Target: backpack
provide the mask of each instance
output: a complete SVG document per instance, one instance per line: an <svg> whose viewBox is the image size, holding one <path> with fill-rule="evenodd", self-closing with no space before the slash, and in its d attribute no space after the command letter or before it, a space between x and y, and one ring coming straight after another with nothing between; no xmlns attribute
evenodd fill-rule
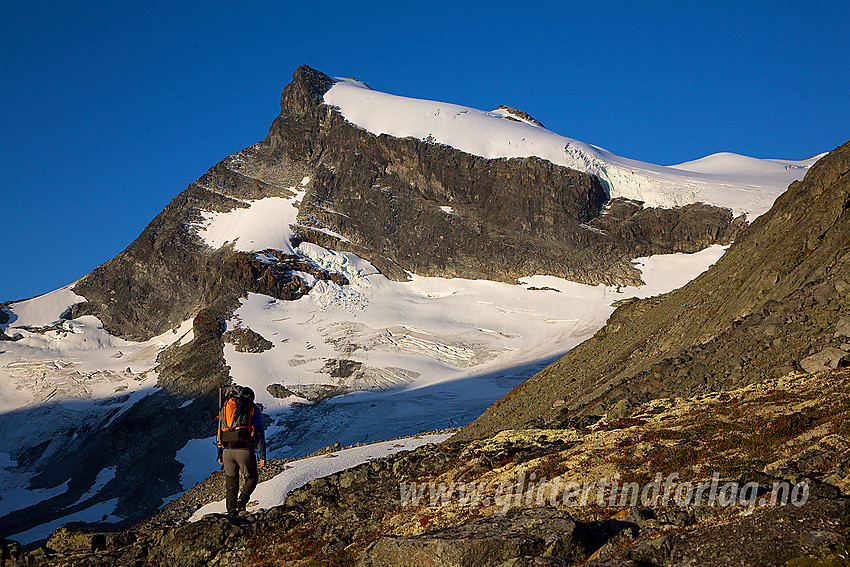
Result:
<svg viewBox="0 0 850 567"><path fill-rule="evenodd" d="M231 386L226 393L225 400L221 408L219 416L219 446L234 448L257 444L255 430L253 425L256 408L247 389L240 386Z"/></svg>

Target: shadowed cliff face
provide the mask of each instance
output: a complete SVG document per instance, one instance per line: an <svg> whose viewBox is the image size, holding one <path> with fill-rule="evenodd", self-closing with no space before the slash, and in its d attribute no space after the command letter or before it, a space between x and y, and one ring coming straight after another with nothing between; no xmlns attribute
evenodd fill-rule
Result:
<svg viewBox="0 0 850 567"><path fill-rule="evenodd" d="M245 206L244 200L293 195L291 189L310 177L298 214L297 238L367 258L390 279L406 279L408 272L431 276L481 278L511 282L520 277L537 274L555 275L583 283L638 284L641 278L629 260L642 255L672 252L694 252L716 242L728 243L740 227L727 210L698 204L675 209L642 209L642 204L619 200L606 206L607 195L597 178L536 158L486 159L422 140L376 136L347 122L335 108L322 103L322 96L334 83L328 76L302 65L281 95L281 113L274 121L266 139L226 158L176 197L127 249L79 281L74 290L89 301L75 309L74 314L96 314L111 333L131 339L148 339L216 304L232 306L241 293L297 288L291 277L256 285L232 267L239 262L231 249L210 250L197 235L197 224L203 220L202 211L225 211Z"/></svg>
<svg viewBox="0 0 850 567"><path fill-rule="evenodd" d="M850 141L816 162L802 182L794 182L769 211L747 227L719 262L687 286L663 296L629 303L616 310L604 329L535 376L515 388L460 434L464 438L486 437L499 430L532 424L556 426L578 413L602 413L616 406L627 408L656 397L692 395L701 392L745 385L812 365L818 357L832 360L833 366L845 363L841 353L850 349L850 309L844 299L850 282Z"/></svg>

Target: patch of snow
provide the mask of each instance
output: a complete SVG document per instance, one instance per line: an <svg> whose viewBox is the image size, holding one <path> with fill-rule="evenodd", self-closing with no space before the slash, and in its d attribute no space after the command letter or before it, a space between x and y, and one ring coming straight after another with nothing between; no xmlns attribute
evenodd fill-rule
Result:
<svg viewBox="0 0 850 567"><path fill-rule="evenodd" d="M98 474L92 487L75 502L74 505L78 504L94 496L102 490L104 486L114 478L116 473L117 467L113 466L111 467L106 467Z"/></svg>
<svg viewBox="0 0 850 567"><path fill-rule="evenodd" d="M26 531L6 536L25 545L49 537L55 530L71 522L91 522L114 523L121 521L123 519L113 514L118 502L117 498L101 502L83 510L60 518L51 522L45 523Z"/></svg>
<svg viewBox="0 0 850 567"><path fill-rule="evenodd" d="M440 206L440 208L444 213L449 214L454 214L453 208L449 206Z"/></svg>
<svg viewBox="0 0 850 567"><path fill-rule="evenodd" d="M246 208L239 207L224 213L207 211L203 212L204 220L198 225L198 234L208 246L216 249L232 243L237 251L258 251L268 249L276 249L288 254L294 253L290 240L293 235L291 225L295 225L298 212L297 204L305 193L292 188L297 194L292 197L270 197L246 202L250 205Z"/></svg>
<svg viewBox="0 0 850 567"><path fill-rule="evenodd" d="M468 153L491 159L537 156L553 163L597 175L608 188L611 197L625 197L645 202L647 206L670 207L702 202L732 209L735 215L747 213L751 219L764 213L792 181L800 179L817 157L802 161L764 160L724 153L669 168L621 157L601 148L559 135L533 124L503 119L504 112L488 112L453 104L404 97L373 91L358 81L339 79L324 96L325 103L339 108L343 116L352 123L376 135L385 134L400 138L409 137L439 142Z"/></svg>
<svg viewBox="0 0 850 567"><path fill-rule="evenodd" d="M621 299L634 298L647 298L680 288L698 276L719 260L728 248L728 246L713 245L699 252L691 254L680 253L639 258L633 261L633 265L640 270L646 285L640 287L622 286L619 292L611 288L606 288L606 296L613 302ZM546 287L574 296L583 296L587 293L582 288L588 287L551 276L534 276L519 279L525 285L541 288ZM606 320L615 309L609 304L605 310L609 313L604 316Z"/></svg>
<svg viewBox="0 0 850 567"><path fill-rule="evenodd" d="M206 438L190 440L176 455L176 460L183 465L180 479L183 490L187 490L222 467L216 460L216 453L215 436Z"/></svg>
<svg viewBox="0 0 850 567"><path fill-rule="evenodd" d="M312 480L331 475L356 466L374 459L404 451L410 451L426 444L443 442L452 434L439 434L419 436L355 447L324 455L306 458L288 463L284 471L267 481L260 483L250 499L257 502L251 509L261 508L266 509L281 505L289 492L306 484ZM224 500L204 505L191 516L190 521L197 521L207 514L214 513L222 513L226 511Z"/></svg>
<svg viewBox="0 0 850 567"><path fill-rule="evenodd" d="M158 388L156 385L157 380L157 376L155 375L146 379L141 385L145 386L130 393L126 401L120 402L121 409L103 426L107 427L113 422L127 411L134 405L142 399L156 392Z"/></svg>
<svg viewBox="0 0 850 567"><path fill-rule="evenodd" d="M325 234L333 237L343 242L347 243L351 241L342 235L338 233L325 228L321 228L314 226L310 226L306 228L308 228L311 230Z"/></svg>
<svg viewBox="0 0 850 567"><path fill-rule="evenodd" d="M579 226L584 229L595 233L604 235L607 234L606 231L600 229L592 226L585 223L580 223Z"/></svg>

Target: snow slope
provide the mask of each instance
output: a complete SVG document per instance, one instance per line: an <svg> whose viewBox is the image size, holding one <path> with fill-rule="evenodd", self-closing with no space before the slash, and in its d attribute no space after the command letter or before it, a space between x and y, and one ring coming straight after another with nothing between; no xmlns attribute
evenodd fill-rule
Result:
<svg viewBox="0 0 850 567"><path fill-rule="evenodd" d="M68 435L90 423L105 426L104 417L116 409L113 420L156 389L156 355L163 348L175 342L192 340L191 322L186 322L178 329L141 343L123 340L108 333L97 318L88 315L71 321L59 318L69 307L84 299L71 292L69 286L36 298L9 306L10 320L0 328L11 336L19 334L24 338L13 342L0 342L0 438L4 439L0 456L0 517L66 492L68 483L51 488L31 489L30 481L38 466L44 466L54 452L61 451ZM119 517L112 515L117 501L101 503L15 536L16 540L26 543L44 537L64 523L70 521L120 521ZM114 468L105 468L79 502L95 497L114 476ZM38 455L29 454L26 465L15 460L21 451L40 445ZM26 427L22 427L22 415L26 415Z"/></svg>
<svg viewBox="0 0 850 567"><path fill-rule="evenodd" d="M271 384L281 384L294 391L309 384L321 384L347 391L410 391L470 376L497 373L505 369L549 359L572 348L599 329L613 310L612 301L629 297L653 295L679 287L697 275L724 252L718 245L699 253L658 256L637 261L647 286L617 290L611 287L582 285L546 275L527 278L519 285L477 280L414 277L408 282L392 282L377 272L369 263L352 254L333 252L305 242L296 250L325 268L343 274L351 283L344 287L331 282L314 281L312 291L297 301L286 302L253 293L244 300L227 327L247 326L272 342L274 347L262 353L237 352L232 345L225 345L225 359L236 382L251 386L267 410L274 411L305 401L304 397L274 398L266 388ZM332 376L326 362L339 359L360 363L359 371L347 377Z"/></svg>
<svg viewBox="0 0 850 567"><path fill-rule="evenodd" d="M621 157L598 147L558 135L530 122L504 119L505 110L488 112L453 104L409 98L374 91L359 81L340 78L324 96L324 102L337 107L348 121L376 135L385 134L396 137L412 137L445 144L468 153L488 158L507 158L537 156L560 165L597 175L608 187L611 197L624 197L644 201L647 206L670 207L702 202L732 209L735 215L747 213L749 221L764 213L792 181L800 179L819 156L802 161L764 160L729 154L718 154L676 166L666 167Z"/></svg>
<svg viewBox="0 0 850 567"><path fill-rule="evenodd" d="M265 250L270 248L294 255L290 242L292 235L291 225L296 224L299 203L305 192L303 188L310 180L307 176L301 182L302 187L289 187L294 195L290 197L271 197L255 200L245 200L240 202L247 206L236 208L226 213L203 211L203 220L197 226L197 232L204 242L212 248L218 249L227 244L233 244L236 250L245 251Z"/></svg>

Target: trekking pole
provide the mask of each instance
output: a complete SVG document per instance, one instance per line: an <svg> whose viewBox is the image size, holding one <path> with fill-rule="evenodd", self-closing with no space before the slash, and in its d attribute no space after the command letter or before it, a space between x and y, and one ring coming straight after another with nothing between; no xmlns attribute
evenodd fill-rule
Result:
<svg viewBox="0 0 850 567"><path fill-rule="evenodd" d="M217 425L216 426L217 430L216 439L216 446L220 446L220 422L221 418L219 414L217 421ZM219 386L218 395L219 393L218 400L218 404L219 412L221 411L222 403L222 386Z"/></svg>

